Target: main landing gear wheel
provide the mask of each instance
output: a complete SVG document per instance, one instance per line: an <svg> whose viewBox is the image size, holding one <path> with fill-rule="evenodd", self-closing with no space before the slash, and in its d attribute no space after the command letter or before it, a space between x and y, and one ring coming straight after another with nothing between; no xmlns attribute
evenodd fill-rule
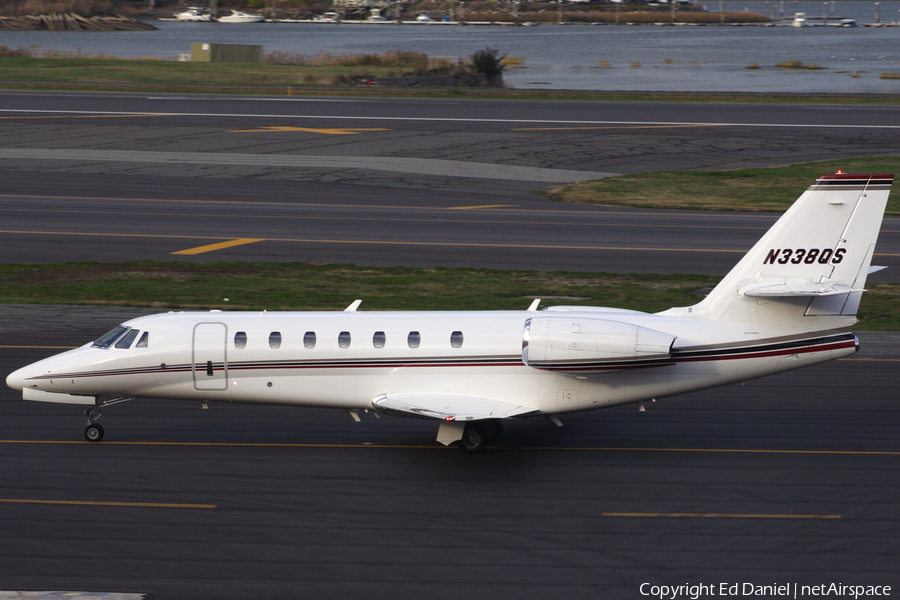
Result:
<svg viewBox="0 0 900 600"><path fill-rule="evenodd" d="M98 442L102 440L104 434L104 430L102 426L96 423L92 423L87 426L84 433L87 440L91 442Z"/></svg>
<svg viewBox="0 0 900 600"><path fill-rule="evenodd" d="M486 447L488 440L488 432L486 428L482 423L476 422L466 424L462 437L458 443L459 449L465 453L476 453L480 452Z"/></svg>
<svg viewBox="0 0 900 600"><path fill-rule="evenodd" d="M489 443L493 442L499 438L503 432L504 426L500 420L496 419L482 421L485 427L487 435L487 440Z"/></svg>

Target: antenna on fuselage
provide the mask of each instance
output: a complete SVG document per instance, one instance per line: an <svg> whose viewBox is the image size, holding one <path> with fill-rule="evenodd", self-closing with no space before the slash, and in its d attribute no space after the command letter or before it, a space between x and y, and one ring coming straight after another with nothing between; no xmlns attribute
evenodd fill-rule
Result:
<svg viewBox="0 0 900 600"><path fill-rule="evenodd" d="M347 312L355 312L360 305L362 301L362 299L357 299L352 303L343 311Z"/></svg>

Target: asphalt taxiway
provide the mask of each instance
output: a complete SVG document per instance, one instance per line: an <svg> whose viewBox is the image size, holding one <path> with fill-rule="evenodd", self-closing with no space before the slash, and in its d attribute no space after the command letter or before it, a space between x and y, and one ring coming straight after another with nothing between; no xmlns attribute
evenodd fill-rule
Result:
<svg viewBox="0 0 900 600"><path fill-rule="evenodd" d="M898 335L862 332L862 352L846 360L651 404L643 414L632 407L568 416L560 429L543 420L512 421L498 445L475 457L436 445L432 424L402 419L352 421L345 413L303 409L149 401L124 403L104 410L105 441L84 443L79 409L23 402L13 390L0 388L0 588L142 592L153 598L454 598L474 594L499 598L640 598L639 584L746 582L848 583L897 586L898 524ZM578 171L592 176L666 169L727 168L896 153L896 107L850 107L188 97L18 92L1 94L0 261L55 262L70 260L262 260L724 274L774 221L775 215L688 213L553 204L536 193ZM4 374L62 349L82 344L144 309L0 306L0 372ZM875 262L894 266L900 254L897 219L885 220ZM897 268L876 273L872 280L895 281Z"/></svg>

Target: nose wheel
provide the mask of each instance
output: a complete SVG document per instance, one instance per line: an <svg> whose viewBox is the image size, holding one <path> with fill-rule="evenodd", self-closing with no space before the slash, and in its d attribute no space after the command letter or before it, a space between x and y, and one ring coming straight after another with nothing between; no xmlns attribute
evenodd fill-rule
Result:
<svg viewBox="0 0 900 600"><path fill-rule="evenodd" d="M101 441L104 435L104 430L102 426L95 423L90 423L86 428L84 434L86 439L90 442L97 442Z"/></svg>

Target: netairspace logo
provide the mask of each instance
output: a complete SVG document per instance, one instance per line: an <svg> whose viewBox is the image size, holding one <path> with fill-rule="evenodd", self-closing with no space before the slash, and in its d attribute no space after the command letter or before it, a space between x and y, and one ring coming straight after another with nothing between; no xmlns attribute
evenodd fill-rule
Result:
<svg viewBox="0 0 900 600"><path fill-rule="evenodd" d="M847 585L839 583L812 585L800 585L796 583L761 585L746 583L687 584L674 586L643 583L640 587L640 595L662 600L679 600L684 599L697 600L703 597L717 597L721 598L738 597L785 597L793 599L819 597L842 597L855 599L869 597L891 597L891 586L867 585Z"/></svg>

